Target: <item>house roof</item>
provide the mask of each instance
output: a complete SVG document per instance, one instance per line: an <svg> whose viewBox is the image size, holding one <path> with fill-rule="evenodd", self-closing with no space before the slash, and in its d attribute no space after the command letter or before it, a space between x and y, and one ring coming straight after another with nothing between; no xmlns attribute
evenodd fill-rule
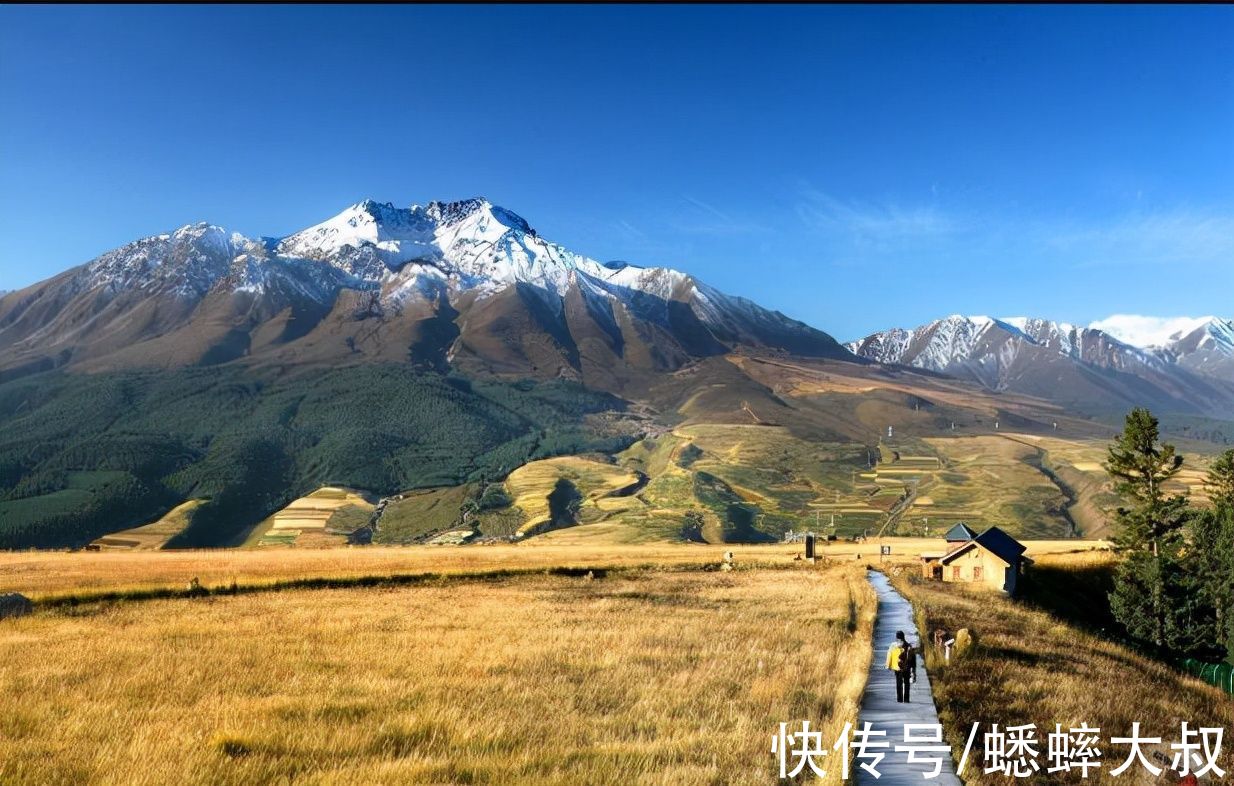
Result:
<svg viewBox="0 0 1234 786"><path fill-rule="evenodd" d="M968 541L974 539L978 533L966 524L962 522L956 524L945 534L944 539L949 542L956 541Z"/></svg>
<svg viewBox="0 0 1234 786"><path fill-rule="evenodd" d="M997 527L990 527L968 542L961 545L944 556L941 561L946 562L963 552L973 545L979 545L994 554L1009 565L1015 564L1021 557L1027 548Z"/></svg>

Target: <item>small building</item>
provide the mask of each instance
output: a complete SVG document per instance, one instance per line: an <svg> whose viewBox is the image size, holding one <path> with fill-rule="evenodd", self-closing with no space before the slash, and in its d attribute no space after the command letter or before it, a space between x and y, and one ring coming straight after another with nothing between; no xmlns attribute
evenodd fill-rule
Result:
<svg viewBox="0 0 1234 786"><path fill-rule="evenodd" d="M1001 591L1009 595L1015 595L1019 578L1031 560L1023 555L1027 548L997 527L991 527L963 542L953 543L950 538L961 527L968 528L963 524L953 527L946 536L950 549L942 554L925 554L921 556L923 577L951 583L981 584Z"/></svg>

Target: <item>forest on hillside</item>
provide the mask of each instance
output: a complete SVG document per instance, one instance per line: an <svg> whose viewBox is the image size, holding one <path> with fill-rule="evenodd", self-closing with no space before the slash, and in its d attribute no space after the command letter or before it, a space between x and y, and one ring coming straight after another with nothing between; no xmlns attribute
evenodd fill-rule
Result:
<svg viewBox="0 0 1234 786"><path fill-rule="evenodd" d="M562 381L494 381L428 373L397 365L370 365L282 375L229 366L85 375L50 372L0 384L0 548L79 547L104 534L145 522L186 499L209 499L173 546L229 545L275 509L325 483L341 484L382 494L502 476L530 459L577 452L621 450L630 440L586 426L586 415L624 408L621 400Z"/></svg>

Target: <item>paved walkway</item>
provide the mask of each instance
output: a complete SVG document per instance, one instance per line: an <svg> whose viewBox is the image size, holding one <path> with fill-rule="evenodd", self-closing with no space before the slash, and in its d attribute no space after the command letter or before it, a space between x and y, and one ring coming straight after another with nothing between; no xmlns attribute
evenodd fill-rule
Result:
<svg viewBox="0 0 1234 786"><path fill-rule="evenodd" d="M911 703L905 704L895 702L895 677L885 666L887 651L895 640L896 631L903 630L911 643L923 643L914 623L911 604L893 588L884 573L870 570L868 577L879 598L873 638L874 650L867 683L859 711L858 728L869 720L873 730L886 730L886 736L872 739L889 742L889 748L876 750L887 755L875 766L881 777L876 779L859 765L864 761L857 758L853 764L858 785L937 784L941 786L962 786L960 779L956 776L951 756L947 753L923 752L916 754L923 761L911 764L907 762L908 752L895 750L895 746L904 744L904 724L938 724L939 720L923 658L918 657L918 681L911 686ZM942 770L937 777L926 780L922 776L933 771L935 765L932 759L942 757ZM914 730L915 736L928 736L928 729ZM925 745L946 743L920 743Z"/></svg>

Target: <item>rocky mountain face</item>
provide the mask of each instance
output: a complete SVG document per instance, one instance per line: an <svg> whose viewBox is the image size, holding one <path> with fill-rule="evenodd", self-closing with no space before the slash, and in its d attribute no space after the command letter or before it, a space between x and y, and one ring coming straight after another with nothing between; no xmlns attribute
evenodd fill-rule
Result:
<svg viewBox="0 0 1234 786"><path fill-rule="evenodd" d="M1116 315L1093 324L1125 342L1142 348L1168 361L1203 374L1230 379L1234 378L1234 320L1213 317L1160 319L1122 315Z"/></svg>
<svg viewBox="0 0 1234 786"><path fill-rule="evenodd" d="M1143 405L1199 414L1227 414L1234 399L1234 376L1226 365L1234 356L1223 343L1222 321L1214 321L1179 336L1167 346L1134 346L1101 329L1041 319L952 316L911 329L894 329L876 333L846 345L854 354L880 363L912 366L975 381L988 390L1013 392L1037 396L1088 411Z"/></svg>
<svg viewBox="0 0 1234 786"><path fill-rule="evenodd" d="M248 238L205 223L138 240L44 282L0 298L0 379L60 367L100 370L145 367L168 368L238 361L269 364L337 364L370 360L409 361L423 366L573 379L614 391L642 373L672 370L693 359L726 353L738 347L808 356L853 358L829 335L741 298L726 295L674 269L597 262L542 238L524 219L481 198L402 208L372 201L357 203L328 220L283 238Z"/></svg>
<svg viewBox="0 0 1234 786"><path fill-rule="evenodd" d="M1201 373L1228 378L1234 378L1234 320L1227 320L1213 317L1205 319L1191 329L1172 338L1159 350L1168 358L1182 366Z"/></svg>

